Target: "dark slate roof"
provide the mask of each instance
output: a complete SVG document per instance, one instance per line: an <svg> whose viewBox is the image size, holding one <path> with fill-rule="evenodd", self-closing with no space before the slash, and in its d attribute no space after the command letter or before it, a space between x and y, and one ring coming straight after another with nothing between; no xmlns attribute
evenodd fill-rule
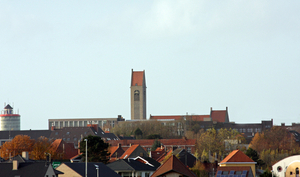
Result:
<svg viewBox="0 0 300 177"><path fill-rule="evenodd" d="M12 163L13 160L16 160L20 163L31 162L36 162L33 160L29 159L27 160L20 155L19 155L12 157L11 160L9 159L3 162L4 163Z"/></svg>
<svg viewBox="0 0 300 177"><path fill-rule="evenodd" d="M173 155L169 158L169 159L154 172L151 177L165 176L163 175L174 172L177 173L181 174L182 176L191 177L197 177L193 172L189 170L189 168L185 166L182 162Z"/></svg>
<svg viewBox="0 0 300 177"><path fill-rule="evenodd" d="M99 167L99 177L120 177L120 175L119 175L102 163L98 162L88 162L88 176L97 176L97 171L95 165L98 165ZM71 163L67 162L69 163L63 163L75 171L79 174L83 176L85 176L85 163Z"/></svg>
<svg viewBox="0 0 300 177"><path fill-rule="evenodd" d="M43 136L49 138L51 133L51 130L22 130L16 131L18 130L14 130L10 131L0 131L0 139L9 139L9 136L12 140L16 135L26 135L30 136L31 139L35 139L36 141L39 137Z"/></svg>
<svg viewBox="0 0 300 177"><path fill-rule="evenodd" d="M7 104L4 109L14 109L8 104Z"/></svg>
<svg viewBox="0 0 300 177"><path fill-rule="evenodd" d="M173 151L173 155L175 155L179 154L179 160L184 164L190 167L191 168L195 165L196 161L197 160L195 156L194 156L190 153L186 151L187 150L181 148L177 148L177 149Z"/></svg>
<svg viewBox="0 0 300 177"><path fill-rule="evenodd" d="M120 159L118 160L113 162L109 164L107 164L108 167L115 171L148 171L155 171L156 169L156 168L151 166L138 161L136 161L132 159Z"/></svg>
<svg viewBox="0 0 300 177"><path fill-rule="evenodd" d="M119 139L115 134L111 133L106 133L102 135L99 136L102 138L104 138L109 141L110 140L119 140Z"/></svg>
<svg viewBox="0 0 300 177"><path fill-rule="evenodd" d="M45 176L46 172L47 172L48 168L52 168L52 166L46 165L45 162L37 162L33 163L19 163L18 170L12 170L13 168L13 163L0 163L0 166L1 176L9 177L22 176L20 177L32 176L41 177Z"/></svg>
<svg viewBox="0 0 300 177"><path fill-rule="evenodd" d="M119 140L114 134L110 133L105 133L99 126L97 131L92 127L64 127L61 129L56 129L52 131L51 132L50 138L53 139L62 139L66 142L69 143L73 143L77 144L80 139L89 135L96 136L98 136L106 140L115 140L115 139Z"/></svg>

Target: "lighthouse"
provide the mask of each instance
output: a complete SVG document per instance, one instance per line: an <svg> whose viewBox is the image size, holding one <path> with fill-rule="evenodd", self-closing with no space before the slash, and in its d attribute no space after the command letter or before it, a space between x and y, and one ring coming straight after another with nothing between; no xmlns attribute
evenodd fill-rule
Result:
<svg viewBox="0 0 300 177"><path fill-rule="evenodd" d="M12 107L11 107L8 103L1 112L0 117L0 131L16 130L20 130L20 116L19 114L15 114Z"/></svg>

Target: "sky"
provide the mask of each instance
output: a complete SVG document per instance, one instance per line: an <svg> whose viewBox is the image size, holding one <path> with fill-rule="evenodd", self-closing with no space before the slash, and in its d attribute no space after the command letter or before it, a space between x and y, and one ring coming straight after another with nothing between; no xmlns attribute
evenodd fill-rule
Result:
<svg viewBox="0 0 300 177"><path fill-rule="evenodd" d="M48 128L48 119L63 118L116 118L119 114L129 121L130 117L130 92L131 70L138 71L145 70L147 90L147 115L162 115L209 114L211 106L214 110L224 110L228 107L230 121L238 123L259 123L263 120L273 120L275 124L285 123L289 125L293 122L298 123L300 119L300 1L259 0L247 1L232 0L222 1L188 0L120 1L79 1L73 0L55 1L21 1L1 0L0 5L0 65L1 69L0 104L10 103L21 116L21 130Z"/></svg>

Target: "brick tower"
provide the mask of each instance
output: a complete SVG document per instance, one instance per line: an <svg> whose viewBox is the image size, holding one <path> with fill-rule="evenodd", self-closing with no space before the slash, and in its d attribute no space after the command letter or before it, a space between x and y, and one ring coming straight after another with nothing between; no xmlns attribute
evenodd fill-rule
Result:
<svg viewBox="0 0 300 177"><path fill-rule="evenodd" d="M133 71L133 68L132 70L131 85L130 89L131 95L131 120L146 119L146 87L145 74L145 70L143 71Z"/></svg>

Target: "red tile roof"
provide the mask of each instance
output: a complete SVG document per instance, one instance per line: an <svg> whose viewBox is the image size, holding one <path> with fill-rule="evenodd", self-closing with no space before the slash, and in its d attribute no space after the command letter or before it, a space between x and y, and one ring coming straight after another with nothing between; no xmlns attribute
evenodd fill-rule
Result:
<svg viewBox="0 0 300 177"><path fill-rule="evenodd" d="M116 151L119 147L117 146L111 146L108 148L108 152L110 152L110 156L112 156Z"/></svg>
<svg viewBox="0 0 300 177"><path fill-rule="evenodd" d="M169 159L154 172L151 176L152 177L163 176L165 174L172 172L178 173L185 176L190 177L198 177L193 173L178 159L173 155L169 158Z"/></svg>
<svg viewBox="0 0 300 177"><path fill-rule="evenodd" d="M156 147L158 148L154 151L165 151L165 148L163 147Z"/></svg>
<svg viewBox="0 0 300 177"><path fill-rule="evenodd" d="M131 144L139 144L142 146L152 146L155 140L153 139L141 139L137 140L111 140L107 142L110 144L112 145L110 146L117 146L119 142L121 144L123 149L125 150L125 147L123 146L128 146ZM161 139L159 140L163 145L164 146L169 146L173 145L182 146L187 145L191 146L195 146L196 142L196 139Z"/></svg>
<svg viewBox="0 0 300 177"><path fill-rule="evenodd" d="M211 110L211 114L210 116L212 120L212 121L221 122L228 122L226 121L227 115L227 110Z"/></svg>
<svg viewBox="0 0 300 177"><path fill-rule="evenodd" d="M164 151L152 151L150 152L151 154L151 158L153 158L155 160L159 159L167 153Z"/></svg>
<svg viewBox="0 0 300 177"><path fill-rule="evenodd" d="M134 153L134 150L140 145L138 144L134 145L131 146L131 147L126 150L120 158L121 159L125 159L130 156L133 151Z"/></svg>
<svg viewBox="0 0 300 177"><path fill-rule="evenodd" d="M206 120L203 118L210 118L210 115L176 115L166 116L163 115L159 116L150 116L150 119L160 120L162 119L171 120L169 119L180 120L184 120L184 119L188 120L192 119L194 121L202 121Z"/></svg>
<svg viewBox="0 0 300 177"><path fill-rule="evenodd" d="M145 71L132 71L132 77L131 86L143 86L144 72Z"/></svg>
<svg viewBox="0 0 300 177"><path fill-rule="evenodd" d="M53 152L60 153L64 153L64 157L65 159L69 159L73 157L77 154L78 154L78 152L74 147L74 146L70 145L73 143L67 143L61 139L57 139L50 145L49 149Z"/></svg>
<svg viewBox="0 0 300 177"><path fill-rule="evenodd" d="M255 162L241 151L239 150L235 150L233 151L225 158L219 163L223 164L221 163L234 162Z"/></svg>

